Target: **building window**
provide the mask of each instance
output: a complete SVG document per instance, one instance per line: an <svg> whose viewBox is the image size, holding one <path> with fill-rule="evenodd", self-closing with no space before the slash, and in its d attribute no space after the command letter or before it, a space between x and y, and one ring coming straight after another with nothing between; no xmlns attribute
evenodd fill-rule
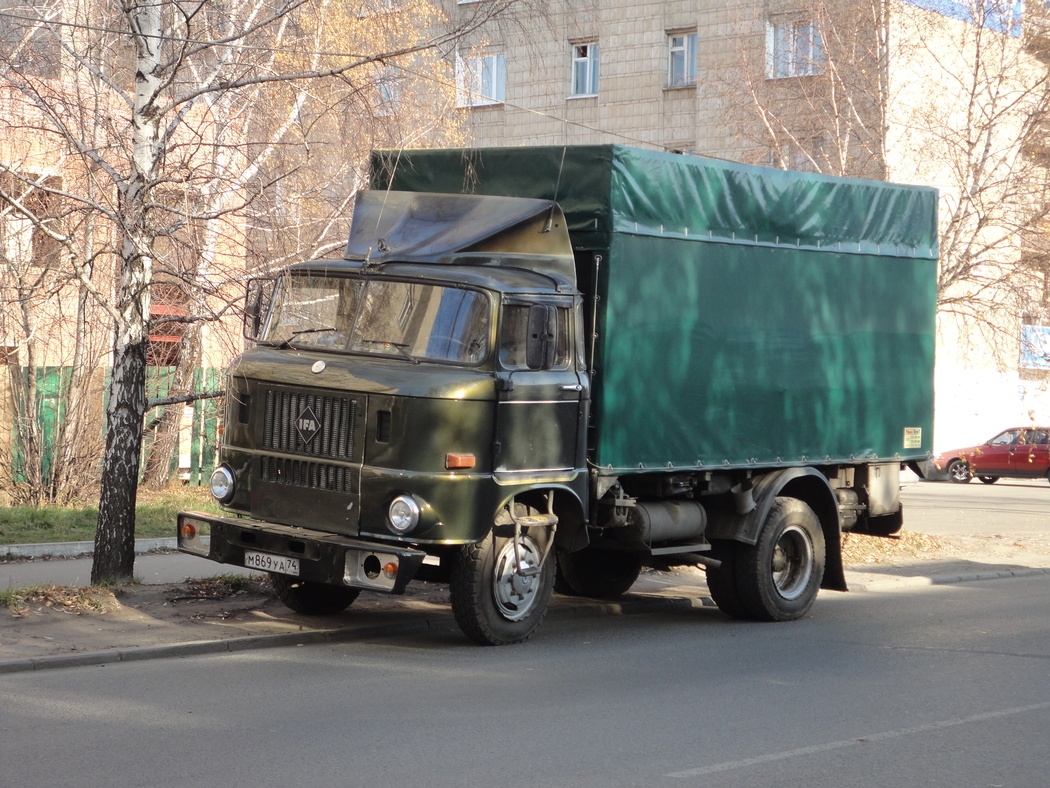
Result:
<svg viewBox="0 0 1050 788"><path fill-rule="evenodd" d="M176 284L153 284L148 332L147 358L146 362L148 366L174 366L178 364L180 348L187 324L183 320L188 314L188 298L183 290Z"/></svg>
<svg viewBox="0 0 1050 788"><path fill-rule="evenodd" d="M357 14L357 18L365 18L371 14L396 12L401 10L403 0L363 0L360 5Z"/></svg>
<svg viewBox="0 0 1050 788"><path fill-rule="evenodd" d="M697 76L697 35L694 31L668 34L668 72L667 87L672 88L695 86Z"/></svg>
<svg viewBox="0 0 1050 788"><path fill-rule="evenodd" d="M796 18L773 18L767 26L767 73L769 78L784 78L816 75L822 71L825 58L824 44L817 24L812 20Z"/></svg>
<svg viewBox="0 0 1050 788"><path fill-rule="evenodd" d="M5 69L21 75L57 79L60 75L61 51L58 35L52 25L61 24L61 6L57 3L30 2L26 0L0 0L0 58L4 63Z"/></svg>
<svg viewBox="0 0 1050 788"><path fill-rule="evenodd" d="M478 56L462 57L457 54L456 61L457 103L461 106L480 106L504 103L505 99L505 84L506 78L504 53L493 53Z"/></svg>
<svg viewBox="0 0 1050 788"><path fill-rule="evenodd" d="M820 136L805 138L796 138L781 142L771 151L769 164L774 167L792 171L817 173L822 171L822 165L826 163L827 155L825 138Z"/></svg>
<svg viewBox="0 0 1050 788"><path fill-rule="evenodd" d="M60 198L56 194L62 187L61 179L53 177L47 178L29 173L8 174L0 172L0 189L15 197L32 218L10 211L0 212L0 266L7 266L17 271L24 271L30 267L55 268L60 265L63 248L61 241L53 238L49 230L61 236L64 232Z"/></svg>
<svg viewBox="0 0 1050 788"><path fill-rule="evenodd" d="M572 48L572 61L571 96L593 96L598 94L599 70L599 45L595 42L580 44L575 44Z"/></svg>
<svg viewBox="0 0 1050 788"><path fill-rule="evenodd" d="M396 115L400 107L402 95L402 87L397 70L387 66L380 73L376 86L377 102L374 115L384 117Z"/></svg>

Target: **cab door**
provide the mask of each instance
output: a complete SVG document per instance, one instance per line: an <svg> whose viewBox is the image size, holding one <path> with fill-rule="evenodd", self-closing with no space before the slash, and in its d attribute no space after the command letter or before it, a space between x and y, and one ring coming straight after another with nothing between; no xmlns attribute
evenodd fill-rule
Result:
<svg viewBox="0 0 1050 788"><path fill-rule="evenodd" d="M497 371L498 402L494 467L497 475L518 475L529 478L564 478L578 468L582 394L585 390L585 380L574 359L572 299L531 300L504 302L501 319Z"/></svg>

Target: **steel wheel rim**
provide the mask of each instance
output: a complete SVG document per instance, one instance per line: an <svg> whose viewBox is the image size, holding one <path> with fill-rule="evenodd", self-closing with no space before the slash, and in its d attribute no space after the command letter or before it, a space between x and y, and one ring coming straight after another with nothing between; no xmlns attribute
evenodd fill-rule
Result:
<svg viewBox="0 0 1050 788"><path fill-rule="evenodd" d="M796 525L789 525L779 536L774 547L771 563L771 577L777 593L786 600L793 600L799 597L805 592L813 572L814 556L814 549L811 537L806 530Z"/></svg>
<svg viewBox="0 0 1050 788"><path fill-rule="evenodd" d="M951 474L953 478L961 481L962 480L969 478L969 470L967 464L963 462L956 462L951 469Z"/></svg>
<svg viewBox="0 0 1050 788"><path fill-rule="evenodd" d="M536 571L540 565L541 553L536 542L530 537L524 535L517 544L517 551L513 539L506 541L496 558L493 577L493 594L495 603L501 615L509 621L518 621L526 617L534 607L541 584L541 573Z"/></svg>

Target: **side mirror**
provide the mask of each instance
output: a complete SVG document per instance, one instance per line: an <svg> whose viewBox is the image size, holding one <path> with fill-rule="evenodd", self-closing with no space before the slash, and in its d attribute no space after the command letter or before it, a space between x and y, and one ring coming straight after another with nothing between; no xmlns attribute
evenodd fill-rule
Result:
<svg viewBox="0 0 1050 788"><path fill-rule="evenodd" d="M548 369L553 366L557 335L556 308L546 305L534 305L529 308L528 323L528 333L526 345L526 366L531 370Z"/></svg>
<svg viewBox="0 0 1050 788"><path fill-rule="evenodd" d="M251 279L247 284L243 321L243 334L246 339L253 341L257 341L262 332L269 312L276 283L276 279Z"/></svg>

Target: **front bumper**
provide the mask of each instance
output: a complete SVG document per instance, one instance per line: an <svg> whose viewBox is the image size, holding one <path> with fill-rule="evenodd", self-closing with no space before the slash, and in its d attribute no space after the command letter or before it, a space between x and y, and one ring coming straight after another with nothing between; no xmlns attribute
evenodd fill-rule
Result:
<svg viewBox="0 0 1050 788"><path fill-rule="evenodd" d="M245 552L250 551L297 560L299 568L298 577L303 580L338 586L347 586L400 595L418 571L427 553L420 550L347 538L336 534L242 518L225 517L196 512L180 512L178 516L177 546L180 551L222 563L245 567ZM202 530L210 530L210 544L205 544L200 537Z"/></svg>

